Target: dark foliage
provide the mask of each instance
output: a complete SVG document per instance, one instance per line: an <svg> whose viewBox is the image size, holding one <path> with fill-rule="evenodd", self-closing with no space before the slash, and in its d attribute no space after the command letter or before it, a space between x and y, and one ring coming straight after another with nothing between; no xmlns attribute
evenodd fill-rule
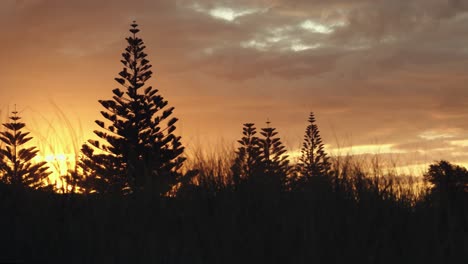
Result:
<svg viewBox="0 0 468 264"><path fill-rule="evenodd" d="M442 208L428 204L424 200L412 205L408 199L398 199L389 192L379 190L372 181L359 180L350 174L340 184L344 185L340 190L323 192L319 187L311 187L312 191L266 192L247 193L230 189L218 190L212 194L207 190L200 189L188 196L147 199L141 196L83 195L62 195L38 192L25 192L19 195L7 186L0 185L0 210L3 216L0 220L0 262L95 263L428 263L464 263L468 262L466 223L459 220L450 222L450 228L443 228L447 223L445 218L441 217ZM466 215L468 208L464 207L461 212Z"/></svg>
<svg viewBox="0 0 468 264"><path fill-rule="evenodd" d="M266 128L262 128L260 133L263 137L259 139L260 159L260 163L263 169L263 173L260 179L262 184L280 190L286 190L286 185L287 177L290 169L288 157L284 146L279 137L277 137L278 133L275 128L269 126ZM271 122L267 122L268 126Z"/></svg>
<svg viewBox="0 0 468 264"><path fill-rule="evenodd" d="M439 219L439 229L444 231L446 236L452 236L452 233L457 232L464 232L468 237L468 171L464 168L450 163L443 160L430 165L428 172L424 176L425 181L432 185L430 191L426 197L426 203L438 209L438 213L436 217ZM443 249L448 251L452 246L452 242L441 245ZM458 230L457 227L461 225L465 227L464 231ZM468 244L464 245L468 248Z"/></svg>
<svg viewBox="0 0 468 264"><path fill-rule="evenodd" d="M468 192L468 171L463 167L458 166L450 163L444 160L437 163L430 165L429 170L424 176L425 180L433 185L432 190L433 192L444 193L453 193Z"/></svg>
<svg viewBox="0 0 468 264"><path fill-rule="evenodd" d="M180 141L180 137L174 134L176 127L177 118L171 117L175 107L168 107L168 102L160 95L158 90L144 84L152 77L152 66L146 56L143 40L136 35L139 31L138 25L133 23L130 30L131 36L127 37L128 46L122 56L123 69L115 79L125 90L117 88L112 91L114 95L111 100L100 100L99 102L106 109L100 113L110 124L97 120L96 124L102 129L93 132L103 141L88 141L94 148L86 144L82 148L83 157L80 163L86 179L79 185L86 189L92 188L96 191L102 193L132 193L144 189L150 189L156 193L164 194L171 190L176 184L187 181L195 173L181 174L180 170L185 159L182 155L184 149ZM94 149L98 149L97 154Z"/></svg>
<svg viewBox="0 0 468 264"><path fill-rule="evenodd" d="M234 185L245 184L254 186L260 190L267 190L271 189L282 190L286 188L286 179L290 169L285 148L281 142L280 138L276 137L278 133L272 127L262 128L260 134L262 137L256 137L257 132L254 123L245 123L243 129L243 136L238 142L240 145L236 153L236 158L232 167Z"/></svg>
<svg viewBox="0 0 468 264"><path fill-rule="evenodd" d="M24 189L25 187L35 189L47 187L45 181L50 174L45 162L34 163L32 160L36 157L38 150L34 147L25 147L24 145L32 139L32 137L28 137L29 132L23 132L23 128L25 127L25 123L20 122L21 117L19 117L17 111L13 111L9 123L4 123L3 125L6 129L6 131L0 132L0 140L5 144L3 148L0 149L0 180L5 183L13 185Z"/></svg>
<svg viewBox="0 0 468 264"><path fill-rule="evenodd" d="M245 123L243 129L243 136L238 142L240 145L236 153L236 158L232 169L234 185L237 186L242 182L253 177L258 174L262 172L262 168L260 162L260 155L259 138L256 136L257 132L254 123Z"/></svg>
<svg viewBox="0 0 468 264"><path fill-rule="evenodd" d="M324 145L322 141L313 111L311 112L308 120L309 124L306 128L303 143L301 150L301 156L298 163L296 164L293 185L292 183L293 188L308 188L310 184L320 185L324 188L328 187L327 183L332 180L331 177L331 165L328 157L324 149Z"/></svg>
<svg viewBox="0 0 468 264"><path fill-rule="evenodd" d="M298 170L301 176L307 179L316 176L327 176L330 171L330 164L329 159L324 149L324 145L322 141L318 127L315 122L316 120L313 112L311 112L308 120L309 124L306 129L304 137L303 145L301 149L301 156L298 165Z"/></svg>

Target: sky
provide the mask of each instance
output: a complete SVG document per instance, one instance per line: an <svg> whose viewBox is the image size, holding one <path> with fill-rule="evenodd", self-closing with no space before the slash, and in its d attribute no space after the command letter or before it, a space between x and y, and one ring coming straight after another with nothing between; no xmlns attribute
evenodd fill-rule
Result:
<svg viewBox="0 0 468 264"><path fill-rule="evenodd" d="M67 148L77 148L98 128L93 121L102 118L98 112L104 109L96 101L111 98L113 89L119 86L114 80L122 67L120 61L131 21L137 20L155 74L148 84L158 89L175 109L174 116L179 118L177 133L182 135L184 144L189 148L199 145L210 149L223 144L233 144L241 135L242 123L253 122L260 128L269 120L292 153L299 148L310 111L314 112L324 142L329 150L362 154L370 152L397 159L406 165L426 164L439 159L444 159L468 165L468 1L462 0L247 0L228 1L164 0L159 1L141 0L76 0L1 0L0 5L0 113L3 120L16 105L43 152L70 152Z"/></svg>

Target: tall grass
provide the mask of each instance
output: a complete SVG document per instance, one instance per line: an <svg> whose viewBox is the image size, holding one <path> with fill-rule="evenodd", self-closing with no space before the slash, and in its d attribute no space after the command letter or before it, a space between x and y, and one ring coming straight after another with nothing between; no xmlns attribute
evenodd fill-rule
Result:
<svg viewBox="0 0 468 264"><path fill-rule="evenodd" d="M85 262L180 263L314 263L465 263L468 259L466 248L468 241L466 234L468 210L466 206L457 216L447 217L443 208L434 205L425 198L417 197L402 184L413 184L400 180L397 175L392 178L385 175L374 161L372 169L350 156L335 158L333 162L333 181L324 184L313 184L304 189L275 193L253 188L238 190L230 188L230 167L232 156L230 148L217 152L195 151L186 166L200 170L198 181L199 188L175 197L159 197L96 195L65 195L26 191L18 193L0 184L0 210L5 217L0 218L0 261L35 261L81 263Z"/></svg>
<svg viewBox="0 0 468 264"><path fill-rule="evenodd" d="M224 188L232 184L231 165L232 167L235 157L235 149L233 145L225 144L221 143L211 148L204 148L200 145L191 146L187 152L187 160L184 165L187 170L197 170L198 174L193 181L195 185L200 186L209 190L214 191Z"/></svg>
<svg viewBox="0 0 468 264"><path fill-rule="evenodd" d="M46 160L52 173L47 184L51 184L57 192L64 193L70 192L75 187L73 183L72 174L77 172L77 161L79 158L81 146L84 142L83 130L80 121L72 122L67 114L54 102L50 100L54 115L47 118L39 113L39 119L34 119L27 126L35 140L32 144L36 145L40 151L39 156L35 159L38 161Z"/></svg>

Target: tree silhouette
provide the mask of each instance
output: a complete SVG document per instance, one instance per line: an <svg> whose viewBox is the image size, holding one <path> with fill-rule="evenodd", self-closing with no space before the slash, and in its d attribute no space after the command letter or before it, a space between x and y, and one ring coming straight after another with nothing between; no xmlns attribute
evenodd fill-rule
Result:
<svg viewBox="0 0 468 264"><path fill-rule="evenodd" d="M268 188L283 189L290 168L285 149L277 133L275 128L268 127L262 128L260 134L262 137L260 138L256 136L257 132L254 123L245 123L243 129L243 136L238 142L240 145L236 153L236 157L234 164L231 168L233 175L233 180L235 185L246 182L257 187ZM268 126L271 123L267 122Z"/></svg>
<svg viewBox="0 0 468 264"><path fill-rule="evenodd" d="M180 141L181 137L174 135L178 118L172 117L174 107L168 107L168 102L159 94L158 90L149 86L145 88L145 83L152 77L151 65L147 57L143 40L136 35L140 31L135 21L131 26L131 35L126 38L128 45L122 56L123 69L115 79L124 89L117 88L113 90L113 96L111 100L100 100L99 103L106 109L100 113L110 124L96 119L96 123L102 130L93 131L104 143L97 140L89 140L90 146L86 144L82 147L83 156L80 164L89 180L98 192L121 192L125 193L134 192L150 186L162 195L178 183L191 177L194 173L189 173L184 175L179 172L185 158L181 156L184 150ZM98 153L94 153L97 148Z"/></svg>
<svg viewBox="0 0 468 264"><path fill-rule="evenodd" d="M231 168L233 175L233 181L236 186L247 179L251 179L254 175L258 175L261 171L259 158L260 158L259 138L255 135L257 134L255 126L253 123L245 123L243 129L243 137L237 142L241 145L236 152L236 158L234 164Z"/></svg>
<svg viewBox="0 0 468 264"><path fill-rule="evenodd" d="M19 117L17 111L13 111L9 123L4 123L3 125L6 129L6 131L0 132L0 140L6 145L0 149L0 158L1 162L0 169L0 177L3 182L22 188L28 187L33 189L37 189L46 187L45 182L46 178L50 175L46 162L33 163L32 160L36 157L38 150L34 147L25 147L23 146L33 138L28 136L30 132L24 132L21 130L25 127L25 123L20 122L21 117Z"/></svg>
<svg viewBox="0 0 468 264"><path fill-rule="evenodd" d="M437 209L437 213L435 216L437 220L439 230L445 234L456 233L456 228L457 224L461 224L464 228L459 231L466 229L467 218L467 211L466 211L468 199L468 171L463 167L452 164L444 160L430 165L428 171L424 175L424 180L428 183L432 184L430 190L425 198L427 202Z"/></svg>
<svg viewBox="0 0 468 264"><path fill-rule="evenodd" d="M437 163L430 165L428 172L424 176L424 180L432 184L432 192L438 193L444 195L449 193L453 193L468 192L468 172L465 168L452 164L444 160L442 160Z"/></svg>
<svg viewBox="0 0 468 264"><path fill-rule="evenodd" d="M327 156L324 150L324 145L321 138L318 128L316 124L316 120L313 112L311 112L308 119L309 125L306 127L303 144L301 150L301 156L297 165L298 171L303 180L307 181L311 179L311 177L318 176L326 176L329 174L331 165Z"/></svg>
<svg viewBox="0 0 468 264"><path fill-rule="evenodd" d="M267 128L262 128L260 133L263 137L259 139L259 144L260 154L259 159L260 163L263 168L264 175L265 177L264 182L271 184L272 187L277 188L283 189L285 187L286 181L287 176L290 169L288 157L286 154L285 156L286 150L279 137L277 137L278 133L275 128L269 126L271 122L267 121Z"/></svg>

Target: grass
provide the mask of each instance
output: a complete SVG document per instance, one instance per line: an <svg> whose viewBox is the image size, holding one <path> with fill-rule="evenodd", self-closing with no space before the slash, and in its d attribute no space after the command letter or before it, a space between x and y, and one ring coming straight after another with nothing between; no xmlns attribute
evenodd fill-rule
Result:
<svg viewBox="0 0 468 264"><path fill-rule="evenodd" d="M247 188L235 190L230 188L229 181L221 180L226 175L228 162L219 155L209 160L202 159L191 164L201 169L200 188L176 197L136 196L109 196L70 194L63 195L29 191L17 192L4 185L0 186L0 209L4 217L0 218L1 235L0 262L36 261L79 263L241 263L416 263L467 263L467 223L468 211L466 206L455 216L446 215L443 207L435 206L425 198L415 197L412 192L404 191L396 192L401 181L365 174L358 164L353 164L351 157L336 167L338 181L336 185L310 185L306 190L277 193L264 192L260 189Z"/></svg>
<svg viewBox="0 0 468 264"><path fill-rule="evenodd" d="M33 145L37 146L40 151L35 161L47 161L51 173L46 184L52 184L57 192L65 193L70 191L73 187L69 185L69 171L73 172L77 170L76 166L76 162L79 158L81 146L85 142L80 120L75 123L72 122L67 114L54 102L50 100L50 104L53 109L54 116L48 118L39 114L39 119L32 122L27 127L34 139ZM40 128L38 129L30 129L32 128Z"/></svg>

